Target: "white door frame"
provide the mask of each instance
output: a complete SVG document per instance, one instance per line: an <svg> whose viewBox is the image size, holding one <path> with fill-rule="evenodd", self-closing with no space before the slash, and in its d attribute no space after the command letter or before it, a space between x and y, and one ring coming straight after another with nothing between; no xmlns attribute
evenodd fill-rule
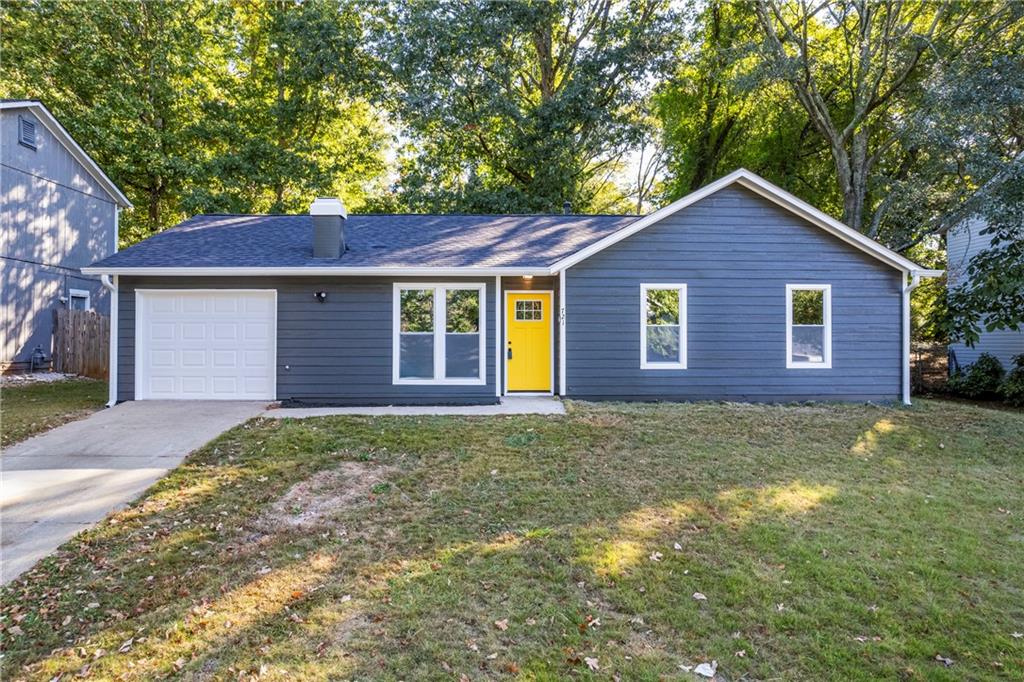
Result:
<svg viewBox="0 0 1024 682"><path fill-rule="evenodd" d="M144 385L142 371L143 364L141 358L144 349L141 340L144 338L142 334L146 321L142 302L146 294L168 294L237 293L272 293L273 309L271 329L272 370L271 375L271 396L268 400L277 400L277 350L278 300L277 289L235 288L170 288L166 289L146 288L135 289L134 364L135 362L134 375L133 400L137 401L148 399L140 388Z"/></svg>
<svg viewBox="0 0 1024 682"><path fill-rule="evenodd" d="M503 365L503 395L508 395L508 374L507 339L509 294L549 294L549 309L548 313L550 328L550 355L549 359L550 371L550 391L524 392L516 391L515 395L554 396L555 383L554 348L555 344L554 327L554 318L555 298L553 289L517 289L504 291L504 297L502 309L502 334L501 353Z"/></svg>

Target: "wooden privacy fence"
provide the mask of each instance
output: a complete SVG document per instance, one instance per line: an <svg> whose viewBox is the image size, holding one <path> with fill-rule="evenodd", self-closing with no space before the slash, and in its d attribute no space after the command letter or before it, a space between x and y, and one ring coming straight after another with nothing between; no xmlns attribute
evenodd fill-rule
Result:
<svg viewBox="0 0 1024 682"><path fill-rule="evenodd" d="M53 371L80 375L100 379L106 379L108 374L110 319L93 311L69 309L54 309L53 340Z"/></svg>

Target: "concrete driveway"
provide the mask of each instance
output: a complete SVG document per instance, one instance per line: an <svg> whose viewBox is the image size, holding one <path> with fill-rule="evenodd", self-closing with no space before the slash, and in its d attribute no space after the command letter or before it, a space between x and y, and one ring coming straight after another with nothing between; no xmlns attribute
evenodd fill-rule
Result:
<svg viewBox="0 0 1024 682"><path fill-rule="evenodd" d="M226 430L266 410L266 403L223 401L144 401L125 403L55 429L8 448L0 458L0 582L7 583L82 530L103 519L109 512L131 501L193 451Z"/></svg>

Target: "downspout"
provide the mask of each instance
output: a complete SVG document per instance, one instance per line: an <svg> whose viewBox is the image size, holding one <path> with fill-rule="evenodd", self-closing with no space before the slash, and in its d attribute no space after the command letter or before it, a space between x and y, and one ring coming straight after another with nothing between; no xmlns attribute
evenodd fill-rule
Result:
<svg viewBox="0 0 1024 682"><path fill-rule="evenodd" d="M117 384L118 334L118 276L114 276L111 282L111 275L105 274L101 276L101 285L110 292L110 327L108 373L108 386L109 390L107 407L113 407L117 402L118 388Z"/></svg>
<svg viewBox="0 0 1024 682"><path fill-rule="evenodd" d="M917 271L911 271L911 281L907 284L905 275L903 275L903 294L902 309L903 315L902 326L903 350L902 403L907 406L911 405L910 357L911 351L910 335L911 331L911 292L919 286L921 273Z"/></svg>

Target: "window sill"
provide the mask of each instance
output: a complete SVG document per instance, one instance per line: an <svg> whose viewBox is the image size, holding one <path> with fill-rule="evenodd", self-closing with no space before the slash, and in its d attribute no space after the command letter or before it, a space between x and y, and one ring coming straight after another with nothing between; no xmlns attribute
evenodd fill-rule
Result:
<svg viewBox="0 0 1024 682"><path fill-rule="evenodd" d="M461 386L486 385L486 380L474 378L458 379L414 379L408 378L406 379L397 379L393 380L392 385L417 385L440 386L446 385Z"/></svg>
<svg viewBox="0 0 1024 682"><path fill-rule="evenodd" d="M786 365L786 369L831 369L831 363L793 363L791 362Z"/></svg>
<svg viewBox="0 0 1024 682"><path fill-rule="evenodd" d="M650 363L642 362L639 368L646 370L684 370L688 368L685 363Z"/></svg>

